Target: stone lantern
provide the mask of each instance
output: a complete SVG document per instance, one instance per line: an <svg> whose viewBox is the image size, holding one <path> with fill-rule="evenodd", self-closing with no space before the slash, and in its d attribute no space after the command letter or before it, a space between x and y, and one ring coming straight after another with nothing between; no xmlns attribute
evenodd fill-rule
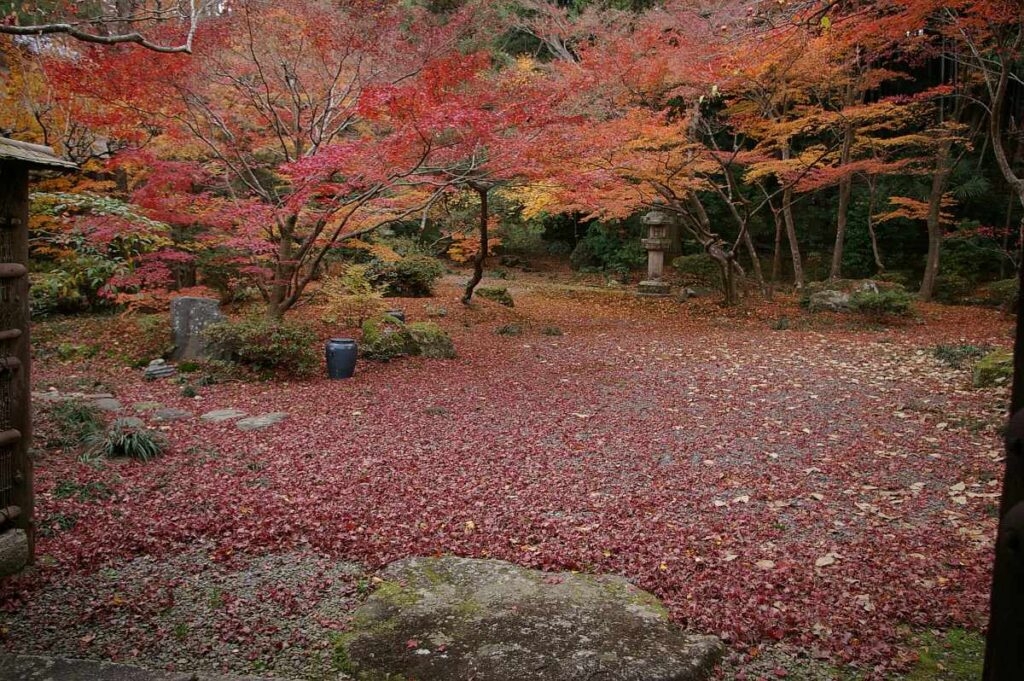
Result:
<svg viewBox="0 0 1024 681"><path fill-rule="evenodd" d="M642 240L642 244L648 252L648 269L647 278L638 284L638 294L654 296L661 296L670 294L670 285L662 279L665 262L665 255L672 249L672 229L675 224L675 219L671 214L659 208L655 208L644 215L641 220L648 230L647 237Z"/></svg>

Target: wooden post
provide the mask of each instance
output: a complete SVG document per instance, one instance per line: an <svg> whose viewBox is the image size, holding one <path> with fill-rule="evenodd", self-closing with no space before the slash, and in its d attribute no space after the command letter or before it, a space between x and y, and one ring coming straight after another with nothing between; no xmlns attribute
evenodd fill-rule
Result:
<svg viewBox="0 0 1024 681"><path fill-rule="evenodd" d="M0 509L6 509L0 524L9 523L26 532L29 544L29 561L33 557L34 541L33 511L34 507L32 463L28 451L31 438L31 407L30 360L28 250L28 163L6 160L0 163Z"/></svg>
<svg viewBox="0 0 1024 681"><path fill-rule="evenodd" d="M988 681L1018 681L1024 677L1024 313L1018 301L1014 350L1014 372L1010 409L1011 418L1006 433L1006 455L993 569L992 587L990 601L990 620L987 636L983 680ZM1018 271L1018 281L1024 288L1024 266Z"/></svg>

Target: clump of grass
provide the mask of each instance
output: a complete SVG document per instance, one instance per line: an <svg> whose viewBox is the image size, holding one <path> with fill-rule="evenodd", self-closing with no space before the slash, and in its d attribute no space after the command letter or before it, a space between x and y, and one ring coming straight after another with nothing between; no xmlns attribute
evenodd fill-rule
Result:
<svg viewBox="0 0 1024 681"><path fill-rule="evenodd" d="M104 431L92 433L86 440L86 454L91 457L130 458L142 461L148 461L160 455L167 445L166 438L160 433L144 427L139 427L118 418Z"/></svg>
<svg viewBox="0 0 1024 681"><path fill-rule="evenodd" d="M49 413L57 432L54 443L66 449L74 448L82 444L89 437L103 428L103 423L99 409L92 405L79 400L65 400L53 405Z"/></svg>
<svg viewBox="0 0 1024 681"><path fill-rule="evenodd" d="M940 344L933 349L932 354L936 359L950 367L958 369L962 368L972 360L978 359L988 353L992 349L988 346L978 346L967 344L954 345Z"/></svg>
<svg viewBox="0 0 1024 681"><path fill-rule="evenodd" d="M543 328L541 332L543 335L556 337L563 336L563 331L559 327L555 326L548 326Z"/></svg>

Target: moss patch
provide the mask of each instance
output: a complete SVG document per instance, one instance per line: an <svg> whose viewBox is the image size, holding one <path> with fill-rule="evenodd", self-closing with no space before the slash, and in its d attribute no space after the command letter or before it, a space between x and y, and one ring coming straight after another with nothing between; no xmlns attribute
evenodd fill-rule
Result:
<svg viewBox="0 0 1024 681"><path fill-rule="evenodd" d="M1013 358L1011 352L1004 350L996 350L982 357L975 365L973 377L973 384L975 388L989 387L1006 384L1012 378L1013 370Z"/></svg>
<svg viewBox="0 0 1024 681"><path fill-rule="evenodd" d="M984 659L985 640L980 634L962 629L954 629L941 634L926 632L917 638L919 661L907 676L905 681L973 681L981 678Z"/></svg>

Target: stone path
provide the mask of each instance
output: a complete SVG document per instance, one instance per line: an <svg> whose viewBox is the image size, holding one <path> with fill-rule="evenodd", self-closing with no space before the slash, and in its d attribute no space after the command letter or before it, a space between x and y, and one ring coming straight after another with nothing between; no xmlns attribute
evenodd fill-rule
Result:
<svg viewBox="0 0 1024 681"><path fill-rule="evenodd" d="M118 416L118 421L128 427L143 427L146 419L157 422L166 423L191 419L196 416L192 411L175 408L165 408L161 403L153 401L143 401L130 404L131 410L137 416L120 416L126 409L119 400L109 393L84 393L80 392L64 393L54 390L42 392L33 392L33 399L38 401L53 402L68 400L79 400L90 403L99 409ZM247 412L234 408L226 408L208 411L199 415L198 419L211 423L219 423L232 420L240 431L250 431L268 428L285 420L289 416L288 412L281 411L249 416Z"/></svg>

